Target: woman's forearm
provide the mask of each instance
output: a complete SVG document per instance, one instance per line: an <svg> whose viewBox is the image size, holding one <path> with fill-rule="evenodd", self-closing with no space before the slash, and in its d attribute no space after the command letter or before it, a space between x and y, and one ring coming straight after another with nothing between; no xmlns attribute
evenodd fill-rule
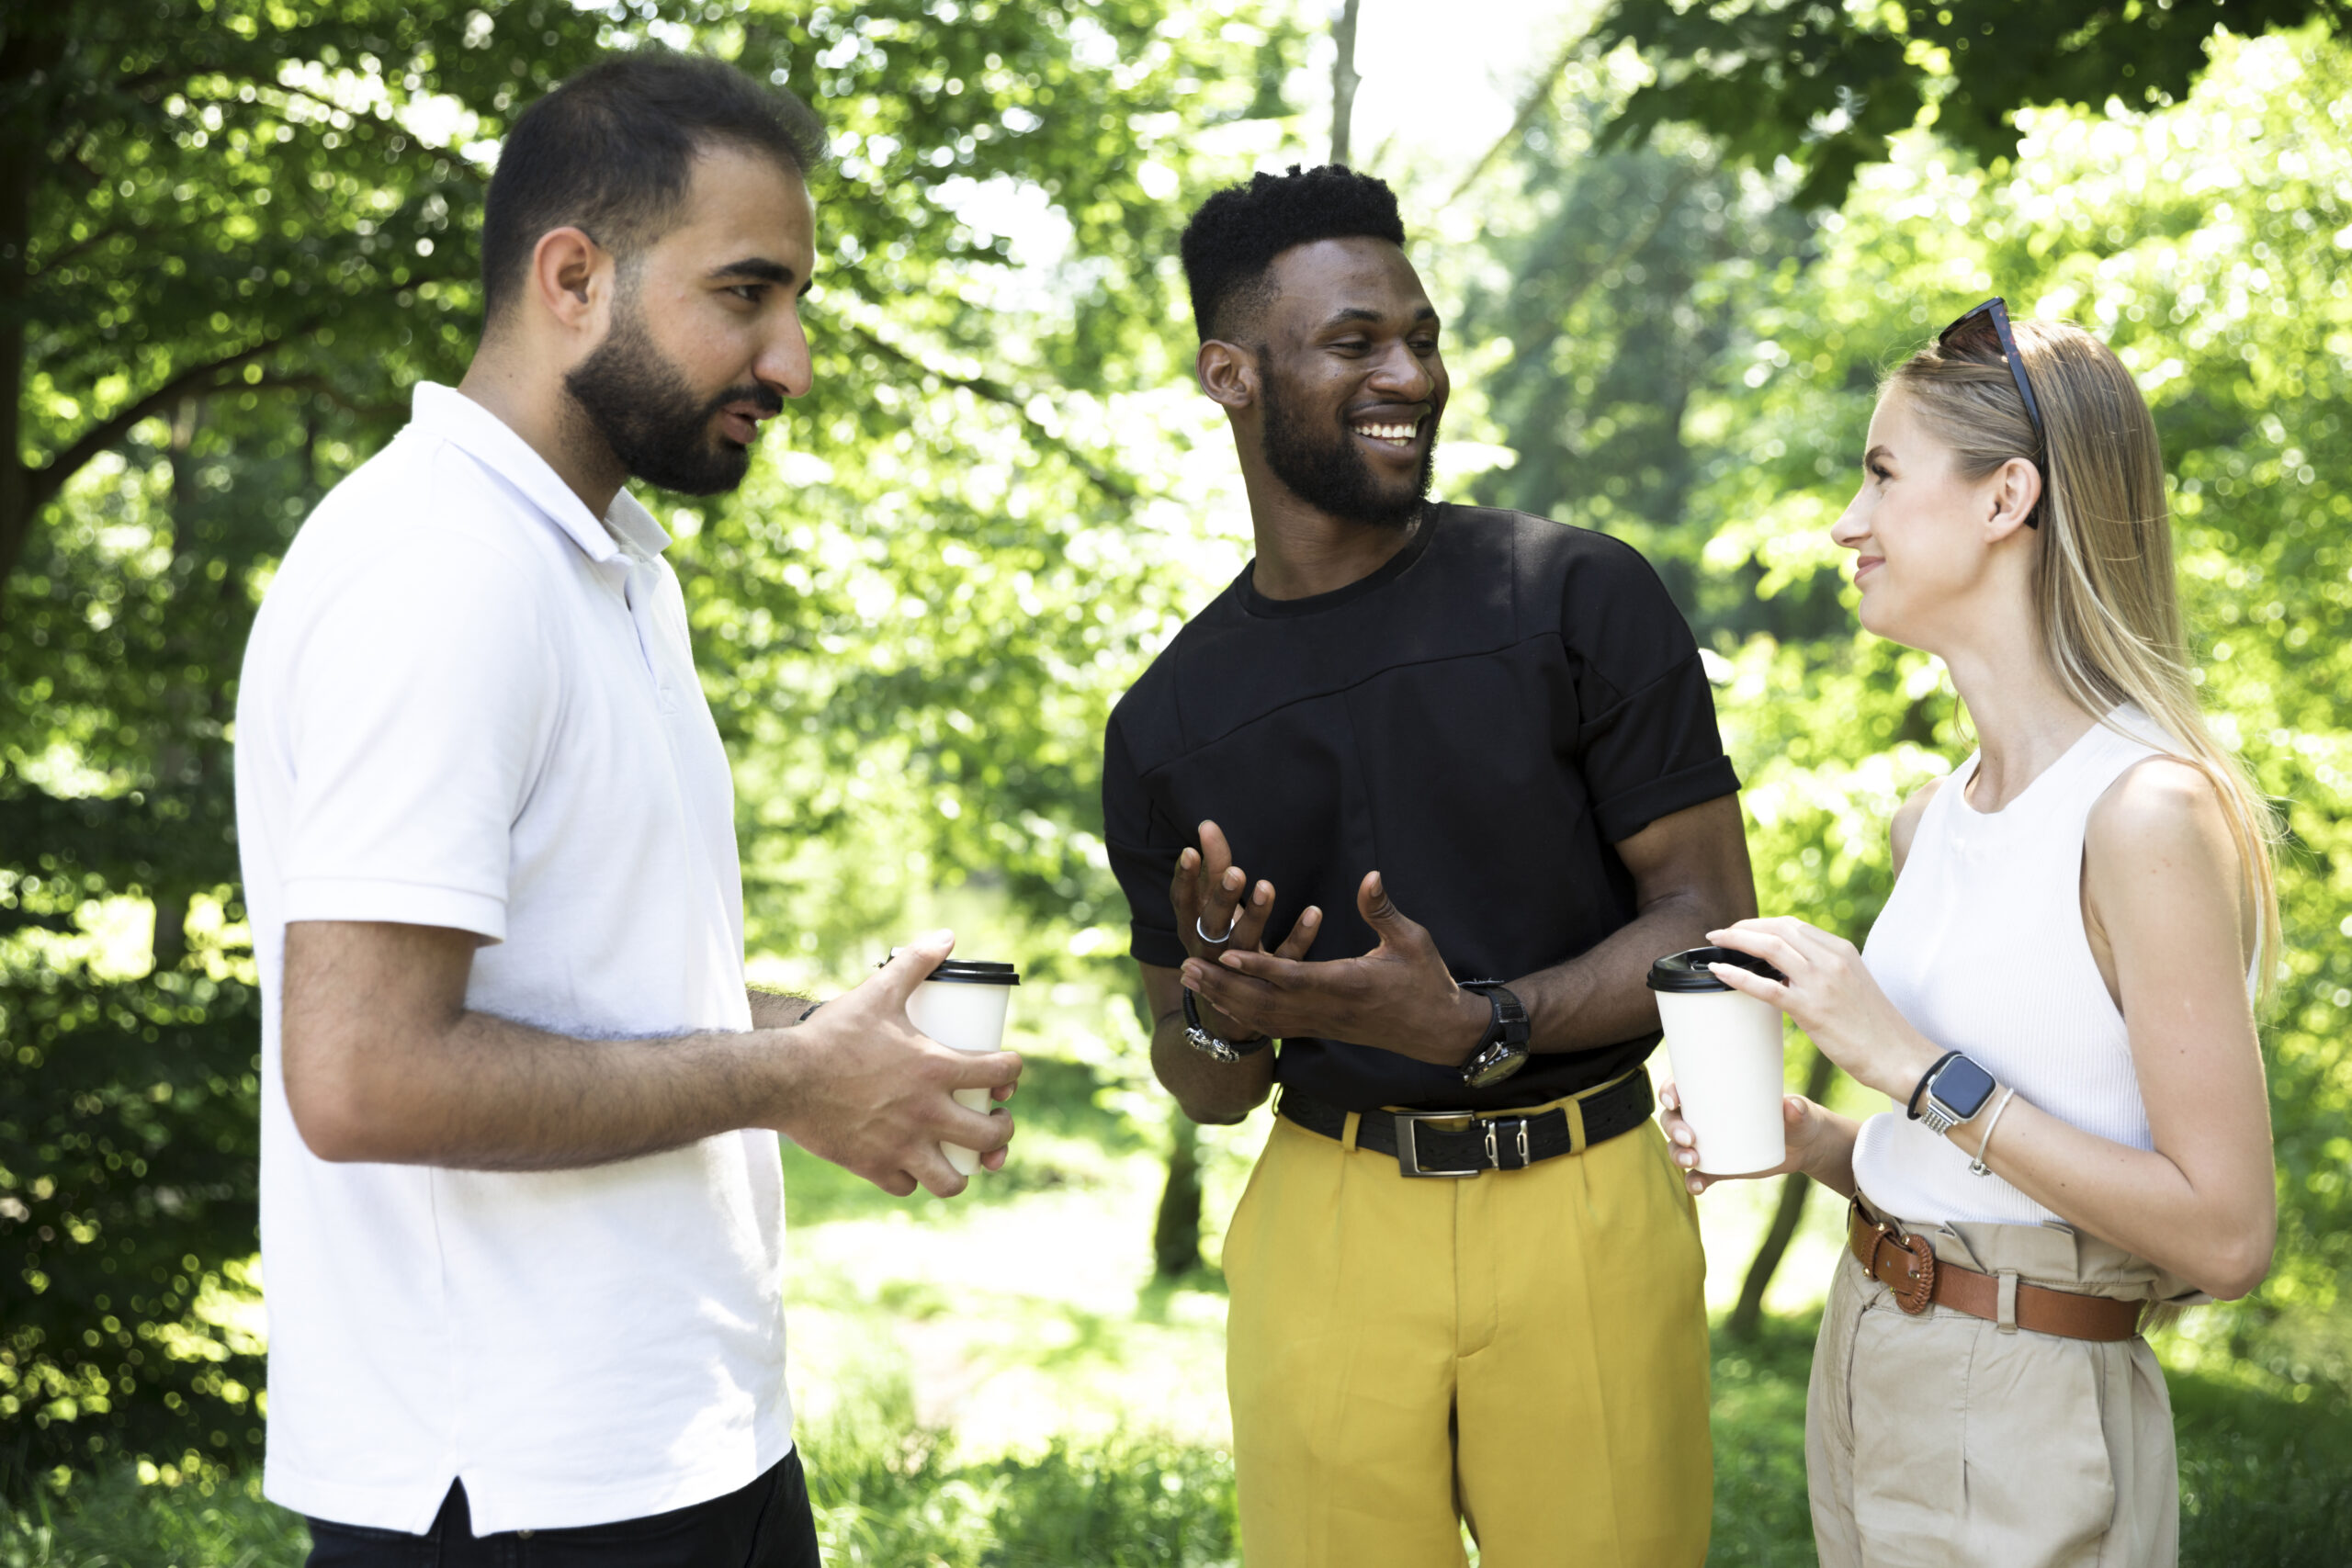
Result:
<svg viewBox="0 0 2352 1568"><path fill-rule="evenodd" d="M2001 1114L1984 1160L1993 1172L2069 1224L2143 1258L2217 1297L2233 1299L2251 1292L2267 1271L2276 1235L2275 1190L2253 1176L2267 1160L2209 1161L2219 1168L2200 1184L2165 1152L2134 1149L2077 1128L2018 1097ZM1996 1090L1973 1120L1954 1126L1947 1136L1973 1157L2005 1090Z"/></svg>
<svg viewBox="0 0 2352 1568"><path fill-rule="evenodd" d="M1808 1111L1808 1121L1814 1125L1801 1167L1807 1176L1843 1197L1851 1199L1857 1187L1853 1170L1853 1155L1860 1122L1815 1104Z"/></svg>

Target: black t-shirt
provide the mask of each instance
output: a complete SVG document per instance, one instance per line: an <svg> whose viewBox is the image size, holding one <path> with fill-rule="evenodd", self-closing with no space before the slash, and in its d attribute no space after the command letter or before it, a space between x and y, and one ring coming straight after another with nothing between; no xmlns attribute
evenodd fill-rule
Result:
<svg viewBox="0 0 2352 1568"><path fill-rule="evenodd" d="M1220 824L1247 874L1277 888L1268 940L1277 942L1310 902L1326 912L1309 959L1357 957L1377 945L1355 902L1363 874L1378 868L1398 909L1428 929L1456 979L1513 979L1584 953L1635 918L1633 879L1612 847L1659 818L1737 790L1692 635L1657 577L1634 549L1606 536L1521 513L1438 503L1403 549L1374 574L1329 594L1269 601L1242 575L1183 629L1115 707L1107 729L1103 790L1109 858L1131 905L1134 957L1173 968L1185 959L1168 892L1177 857L1205 818ZM1279 1044L1276 1080L1343 1109L1498 1107L1542 1102L1607 1080L1647 1057L1656 1032L1598 1050L1535 1055L1514 1077L1483 1091L1467 1089L1456 1070L1343 1042L1294 1037Z"/></svg>

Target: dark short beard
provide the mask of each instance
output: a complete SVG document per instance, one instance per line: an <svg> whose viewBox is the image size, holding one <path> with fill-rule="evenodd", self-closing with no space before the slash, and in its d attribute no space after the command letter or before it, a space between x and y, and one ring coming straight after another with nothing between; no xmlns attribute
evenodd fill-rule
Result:
<svg viewBox="0 0 2352 1568"><path fill-rule="evenodd" d="M1262 348L1260 353L1263 453L1275 476L1300 499L1329 515L1370 526L1403 529L1419 517L1432 483L1438 412L1433 410L1417 483L1409 495L1385 490L1364 454L1356 446L1343 412L1329 428L1318 427L1280 390L1280 380Z"/></svg>
<svg viewBox="0 0 2352 1568"><path fill-rule="evenodd" d="M772 413L782 408L781 395L760 384L730 389L709 400L698 399L685 378L653 343L632 298L624 291L606 339L564 378L566 391L628 473L650 486L688 495L710 495L734 491L748 473L750 451L718 434L715 416L729 404L750 403Z"/></svg>

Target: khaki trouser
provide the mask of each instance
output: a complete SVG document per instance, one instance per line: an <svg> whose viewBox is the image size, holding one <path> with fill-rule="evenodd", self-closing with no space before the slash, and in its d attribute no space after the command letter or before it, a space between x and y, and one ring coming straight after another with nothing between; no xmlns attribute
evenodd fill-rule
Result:
<svg viewBox="0 0 2352 1568"><path fill-rule="evenodd" d="M1224 1257L1231 1300L1227 1354L1243 1552L1248 1568L1460 1568L1466 1520L1489 1568L1699 1568L1707 1552L1712 1481L1702 1257L1692 1203L1654 1121L1575 1155L1470 1179L1404 1179L1393 1156L1353 1148L1279 1118L1227 1236Z"/></svg>
<svg viewBox="0 0 2352 1568"><path fill-rule="evenodd" d="M2177 1478L2170 1403L2161 1370L2145 1338L2099 1344L2007 1328L1939 1305L1910 1317L1849 1253L1841 1255L1816 1347L1808 1400L1806 1454L1812 1510L1821 1568L2171 1568L2177 1561ZM2060 1227L1962 1223L1919 1227L1941 1261L2050 1287L2119 1299L2189 1300L2185 1284L2106 1242Z"/></svg>

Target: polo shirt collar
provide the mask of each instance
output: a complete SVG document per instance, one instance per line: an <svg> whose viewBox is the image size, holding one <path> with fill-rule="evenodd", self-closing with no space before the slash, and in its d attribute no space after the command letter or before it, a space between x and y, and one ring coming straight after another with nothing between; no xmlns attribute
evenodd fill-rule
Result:
<svg viewBox="0 0 2352 1568"><path fill-rule="evenodd" d="M605 519L600 521L539 453L488 409L455 389L421 381L413 390L412 423L460 447L513 485L595 563L626 566L625 553L658 556L670 541L670 536L626 489L617 491ZM621 540L636 548L626 553Z"/></svg>

